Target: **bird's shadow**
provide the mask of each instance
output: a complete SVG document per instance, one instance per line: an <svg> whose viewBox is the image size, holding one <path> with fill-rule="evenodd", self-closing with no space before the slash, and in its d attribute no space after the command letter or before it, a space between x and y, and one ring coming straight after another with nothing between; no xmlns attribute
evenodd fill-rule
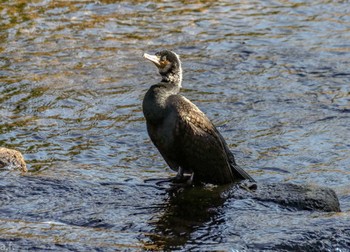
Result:
<svg viewBox="0 0 350 252"><path fill-rule="evenodd" d="M210 225L220 222L220 210L226 199L222 195L231 186L190 186L186 183L178 184L180 183L164 182L168 183L167 194L165 205L156 221L151 223L154 228L148 237L148 241L144 243L146 250L167 250L178 249L185 245L191 237L191 234L198 229L203 228L203 224L210 222Z"/></svg>

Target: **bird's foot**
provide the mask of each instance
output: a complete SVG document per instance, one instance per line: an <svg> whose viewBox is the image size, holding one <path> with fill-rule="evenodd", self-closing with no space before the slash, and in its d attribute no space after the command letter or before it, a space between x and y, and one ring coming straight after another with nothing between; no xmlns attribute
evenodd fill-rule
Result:
<svg viewBox="0 0 350 252"><path fill-rule="evenodd" d="M176 184L183 184L187 183L188 179L189 180L188 176L183 176L185 175L180 176L176 175L176 176L170 179L170 181Z"/></svg>
<svg viewBox="0 0 350 252"><path fill-rule="evenodd" d="M173 183L183 187L188 187L193 185L193 181L194 173L193 173L189 176L184 174L183 169L181 168L179 168L177 175L172 180Z"/></svg>
<svg viewBox="0 0 350 252"><path fill-rule="evenodd" d="M186 182L189 186L192 186L194 183L193 184L194 180L194 173L193 171L190 177Z"/></svg>
<svg viewBox="0 0 350 252"><path fill-rule="evenodd" d="M177 183L184 183L185 181L184 171L182 167L179 167L177 173L177 174L172 180L172 182Z"/></svg>

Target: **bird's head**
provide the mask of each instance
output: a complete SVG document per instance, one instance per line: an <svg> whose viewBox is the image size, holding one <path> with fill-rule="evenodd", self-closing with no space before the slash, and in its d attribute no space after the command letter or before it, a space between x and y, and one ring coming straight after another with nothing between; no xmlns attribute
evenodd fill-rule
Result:
<svg viewBox="0 0 350 252"><path fill-rule="evenodd" d="M163 51L158 52L154 55L149 55L151 54L144 53L143 57L148 60L155 64L159 71L163 79L163 81L171 82L175 82L180 85L181 85L182 77L182 73L181 62L178 55L175 53L171 51L167 50L163 50Z"/></svg>

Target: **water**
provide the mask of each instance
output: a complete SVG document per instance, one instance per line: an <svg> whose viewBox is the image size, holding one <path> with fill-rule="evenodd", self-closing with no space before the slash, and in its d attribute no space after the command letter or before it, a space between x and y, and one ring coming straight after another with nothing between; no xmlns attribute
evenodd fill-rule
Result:
<svg viewBox="0 0 350 252"><path fill-rule="evenodd" d="M183 250L262 250L347 251L350 247L349 147L350 89L349 53L350 49L350 7L347 1L168 1L164 2L124 1L15 1L0 2L0 146L17 149L24 153L30 172L26 176L2 172L0 206L0 249L14 249L101 251L178 249ZM307 183L331 187L338 193L343 213L334 214L291 210L274 204L247 200L222 200L218 196L225 188L199 188L174 194L168 193L169 185L154 179L174 176L151 143L146 132L141 106L144 93L158 78L155 67L141 58L144 51L152 53L164 48L172 49L182 56L184 73L183 94L199 106L218 127L236 156L238 163L260 182L280 182Z"/></svg>

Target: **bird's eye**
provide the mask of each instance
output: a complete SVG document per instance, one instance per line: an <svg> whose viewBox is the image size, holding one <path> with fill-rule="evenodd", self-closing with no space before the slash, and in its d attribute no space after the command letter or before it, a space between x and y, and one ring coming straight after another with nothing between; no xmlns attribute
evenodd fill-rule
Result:
<svg viewBox="0 0 350 252"><path fill-rule="evenodd" d="M166 61L167 60L166 56L162 56L161 59L161 61Z"/></svg>

